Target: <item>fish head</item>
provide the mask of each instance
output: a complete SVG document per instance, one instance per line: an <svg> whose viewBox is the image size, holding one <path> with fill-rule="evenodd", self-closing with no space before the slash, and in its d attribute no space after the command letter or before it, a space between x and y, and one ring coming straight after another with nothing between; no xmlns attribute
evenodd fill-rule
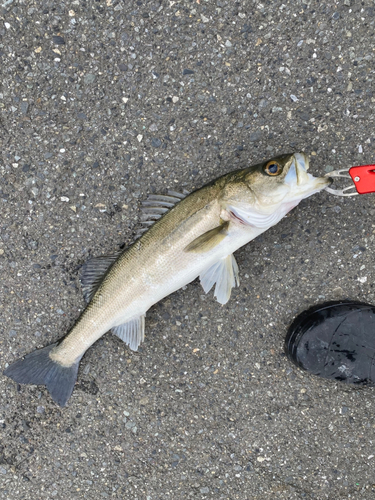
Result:
<svg viewBox="0 0 375 500"><path fill-rule="evenodd" d="M259 225L256 219L264 219L263 224L267 224L272 219L277 221L293 208L303 199L326 188L333 181L326 177L315 177L307 172L309 167L309 160L307 154L297 153L281 155L261 163L233 173L233 177L229 179L223 191L223 206L241 220L251 225Z"/></svg>

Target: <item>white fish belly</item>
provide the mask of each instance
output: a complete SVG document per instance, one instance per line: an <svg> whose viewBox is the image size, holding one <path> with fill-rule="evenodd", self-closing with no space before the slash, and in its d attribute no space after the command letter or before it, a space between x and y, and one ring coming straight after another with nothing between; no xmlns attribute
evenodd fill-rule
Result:
<svg viewBox="0 0 375 500"><path fill-rule="evenodd" d="M116 325L121 324L133 317L142 315L155 304L167 296L196 279L201 273L223 258L229 255L267 230L269 228L257 228L237 225L232 227L226 238L214 248L208 252L200 253L186 252L180 250L171 263L170 255L161 255L158 264L159 269L165 269L163 279L157 280L149 273L146 265L141 278L146 284L148 281L148 287L141 295L137 297L123 310L120 318L116 318ZM172 270L173 268L173 272L168 272L168 266Z"/></svg>

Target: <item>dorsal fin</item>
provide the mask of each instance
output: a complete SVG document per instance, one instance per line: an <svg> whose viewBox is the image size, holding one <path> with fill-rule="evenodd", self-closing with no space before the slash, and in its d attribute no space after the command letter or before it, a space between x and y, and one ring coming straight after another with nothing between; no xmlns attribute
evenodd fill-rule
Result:
<svg viewBox="0 0 375 500"><path fill-rule="evenodd" d="M119 252L113 255L92 258L85 262L82 267L80 280L84 297L87 303L90 301L102 282L105 275L109 269L119 256L121 252Z"/></svg>
<svg viewBox="0 0 375 500"><path fill-rule="evenodd" d="M170 190L167 191L167 195L160 195L150 194L144 202L143 200L141 211L142 211L141 220L143 227L138 230L136 234L136 239L143 235L142 234L148 230L150 226L154 224L156 220L160 219L161 217L183 199L190 193L184 189L182 193Z"/></svg>
<svg viewBox="0 0 375 500"><path fill-rule="evenodd" d="M182 192L183 193L172 190L168 190L167 193L170 196L175 197L181 199L183 199L190 194L190 192L184 189L183 190Z"/></svg>

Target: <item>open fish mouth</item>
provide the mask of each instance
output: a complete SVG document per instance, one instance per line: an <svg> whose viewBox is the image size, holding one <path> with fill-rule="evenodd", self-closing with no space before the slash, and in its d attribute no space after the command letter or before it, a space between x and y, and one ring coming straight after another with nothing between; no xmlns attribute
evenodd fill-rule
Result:
<svg viewBox="0 0 375 500"><path fill-rule="evenodd" d="M311 181L314 177L310 174L306 173L309 167L309 160L307 156L303 153L296 153L293 157L291 165L287 174L285 178L285 183L291 186L301 186Z"/></svg>
<svg viewBox="0 0 375 500"><path fill-rule="evenodd" d="M289 185L293 192L301 198L307 197L327 187L333 181L326 177L315 177L306 171L309 169L309 158L303 153L295 153L293 156L292 163L284 180L285 184Z"/></svg>
<svg viewBox="0 0 375 500"><path fill-rule="evenodd" d="M298 168L302 171L306 172L309 168L309 160L308 156L304 153L296 153L294 154L295 162L298 164Z"/></svg>

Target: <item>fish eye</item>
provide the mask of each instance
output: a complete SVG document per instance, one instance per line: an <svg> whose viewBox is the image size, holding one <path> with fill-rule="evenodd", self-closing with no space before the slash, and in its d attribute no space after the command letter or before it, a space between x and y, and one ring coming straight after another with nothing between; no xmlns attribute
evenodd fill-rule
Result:
<svg viewBox="0 0 375 500"><path fill-rule="evenodd" d="M271 176L275 176L279 175L282 171L282 168L280 164L275 161L272 160L268 162L265 167L264 170L267 174Z"/></svg>

